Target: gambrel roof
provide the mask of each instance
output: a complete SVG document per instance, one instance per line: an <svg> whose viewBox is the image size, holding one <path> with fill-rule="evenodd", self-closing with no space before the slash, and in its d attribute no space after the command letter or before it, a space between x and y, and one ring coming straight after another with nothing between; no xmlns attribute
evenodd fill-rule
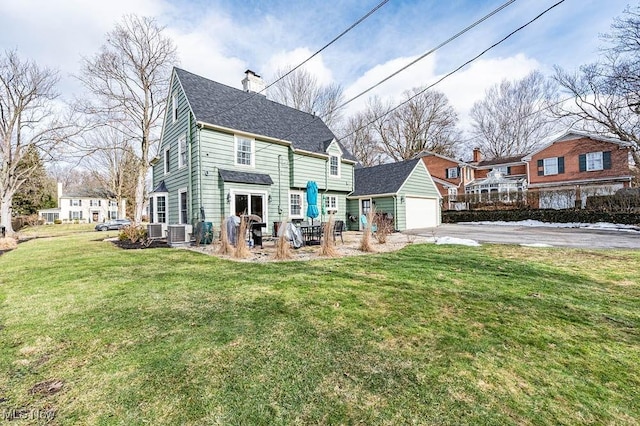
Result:
<svg viewBox="0 0 640 426"><path fill-rule="evenodd" d="M299 150L326 155L326 148L336 137L319 117L270 100L263 95L237 89L208 79L178 68L173 69L182 87L196 121L203 123L280 140L291 143L294 150ZM344 160L357 161L341 144Z"/></svg>

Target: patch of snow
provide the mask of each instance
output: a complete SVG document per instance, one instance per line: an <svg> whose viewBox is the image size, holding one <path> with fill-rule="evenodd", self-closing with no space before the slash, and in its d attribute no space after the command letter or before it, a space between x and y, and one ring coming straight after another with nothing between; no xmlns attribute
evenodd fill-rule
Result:
<svg viewBox="0 0 640 426"><path fill-rule="evenodd" d="M538 227L565 228L579 228L597 230L609 230L629 232L640 233L640 227L633 225L618 224L602 222L594 223L580 223L576 222L564 223L555 223L543 222L535 220L525 220L521 221L489 221L467 222L461 222L458 224L467 225L482 225L505 226Z"/></svg>
<svg viewBox="0 0 640 426"><path fill-rule="evenodd" d="M462 245L476 247L480 246L481 244L474 240L457 238L452 237L448 237L439 237L435 239L435 244L440 245L448 244L449 245Z"/></svg>
<svg viewBox="0 0 640 426"><path fill-rule="evenodd" d="M549 244L539 243L522 243L519 245L523 247L540 248L552 248L553 246Z"/></svg>

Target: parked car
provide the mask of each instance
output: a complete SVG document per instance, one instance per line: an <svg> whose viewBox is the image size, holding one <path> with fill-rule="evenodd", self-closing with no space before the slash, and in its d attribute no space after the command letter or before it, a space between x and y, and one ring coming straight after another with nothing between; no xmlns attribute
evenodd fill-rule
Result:
<svg viewBox="0 0 640 426"><path fill-rule="evenodd" d="M112 220L102 223L100 223L95 226L95 230L97 231L118 230L126 226L132 225L130 219L115 219L117 220Z"/></svg>

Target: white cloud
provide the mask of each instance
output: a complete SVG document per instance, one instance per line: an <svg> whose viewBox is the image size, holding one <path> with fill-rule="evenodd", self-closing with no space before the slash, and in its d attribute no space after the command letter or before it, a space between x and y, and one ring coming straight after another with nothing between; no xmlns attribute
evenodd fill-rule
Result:
<svg viewBox="0 0 640 426"><path fill-rule="evenodd" d="M483 98L486 90L491 86L500 82L504 79L516 80L524 77L532 71L540 68L540 64L536 60L526 57L523 53L511 57L480 60L473 63L468 67L452 75L432 88L445 93L451 104L459 114L463 128L467 127L468 115L473 103ZM434 55L426 58L387 82L358 99L348 106L348 112L352 113L361 110L365 105L368 98L375 95L379 96L384 100L395 102L399 101L402 92L417 87L425 87L434 83L446 74L435 74L437 56ZM376 66L367 71L345 90L347 99L355 96L400 68L415 59L415 57L400 57Z"/></svg>
<svg viewBox="0 0 640 426"><path fill-rule="evenodd" d="M392 101L399 98L401 94L405 91L415 87L423 86L431 81L434 75L435 65L435 57L431 56L424 59L351 103L347 108L349 113L352 113L363 109L368 98L374 96L378 96L384 100ZM345 90L345 97L349 99L359 94L417 58L418 57L399 57L375 66L367 71Z"/></svg>
<svg viewBox="0 0 640 426"><path fill-rule="evenodd" d="M306 47L300 47L293 50L278 52L270 57L266 64L264 72L268 76L272 78L279 69L281 70L292 66L296 66L304 61L315 52ZM319 84L323 85L332 83L334 81L332 72L325 64L322 58L322 54L319 54L304 65L304 69L317 78Z"/></svg>

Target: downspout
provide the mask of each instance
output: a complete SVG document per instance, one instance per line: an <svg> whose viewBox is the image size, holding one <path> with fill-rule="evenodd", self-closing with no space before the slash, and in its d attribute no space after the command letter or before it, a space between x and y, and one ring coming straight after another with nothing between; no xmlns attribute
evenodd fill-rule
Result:
<svg viewBox="0 0 640 426"><path fill-rule="evenodd" d="M281 161L282 155L278 155L278 215L280 223L282 220L281 195L282 181L281 174Z"/></svg>
<svg viewBox="0 0 640 426"><path fill-rule="evenodd" d="M394 195L394 214L395 230L398 231L398 199L397 195ZM405 220L406 222L406 217Z"/></svg>
<svg viewBox="0 0 640 426"><path fill-rule="evenodd" d="M201 165L202 161L201 152L201 125L197 123L198 141L198 179L197 177L198 183L198 189L200 205L200 211L203 212L204 210L202 194L202 182L201 184L202 176L201 178L202 173L202 169Z"/></svg>
<svg viewBox="0 0 640 426"><path fill-rule="evenodd" d="M325 186L324 197L321 197L321 201L320 202L321 204L325 202L325 199L328 192L328 171L330 167L330 157L331 159L330 155L326 161L327 162L325 166ZM320 222L325 221L325 218L323 214ZM322 204L321 207L320 211L322 211ZM326 209L325 212L327 212L328 213Z"/></svg>
<svg viewBox="0 0 640 426"><path fill-rule="evenodd" d="M188 128L187 130L189 147L188 164L188 212L188 216L191 220L191 225L194 225L193 208L192 204L193 200L193 196L192 171L192 148L193 140L192 142L191 123L191 112L188 115Z"/></svg>

